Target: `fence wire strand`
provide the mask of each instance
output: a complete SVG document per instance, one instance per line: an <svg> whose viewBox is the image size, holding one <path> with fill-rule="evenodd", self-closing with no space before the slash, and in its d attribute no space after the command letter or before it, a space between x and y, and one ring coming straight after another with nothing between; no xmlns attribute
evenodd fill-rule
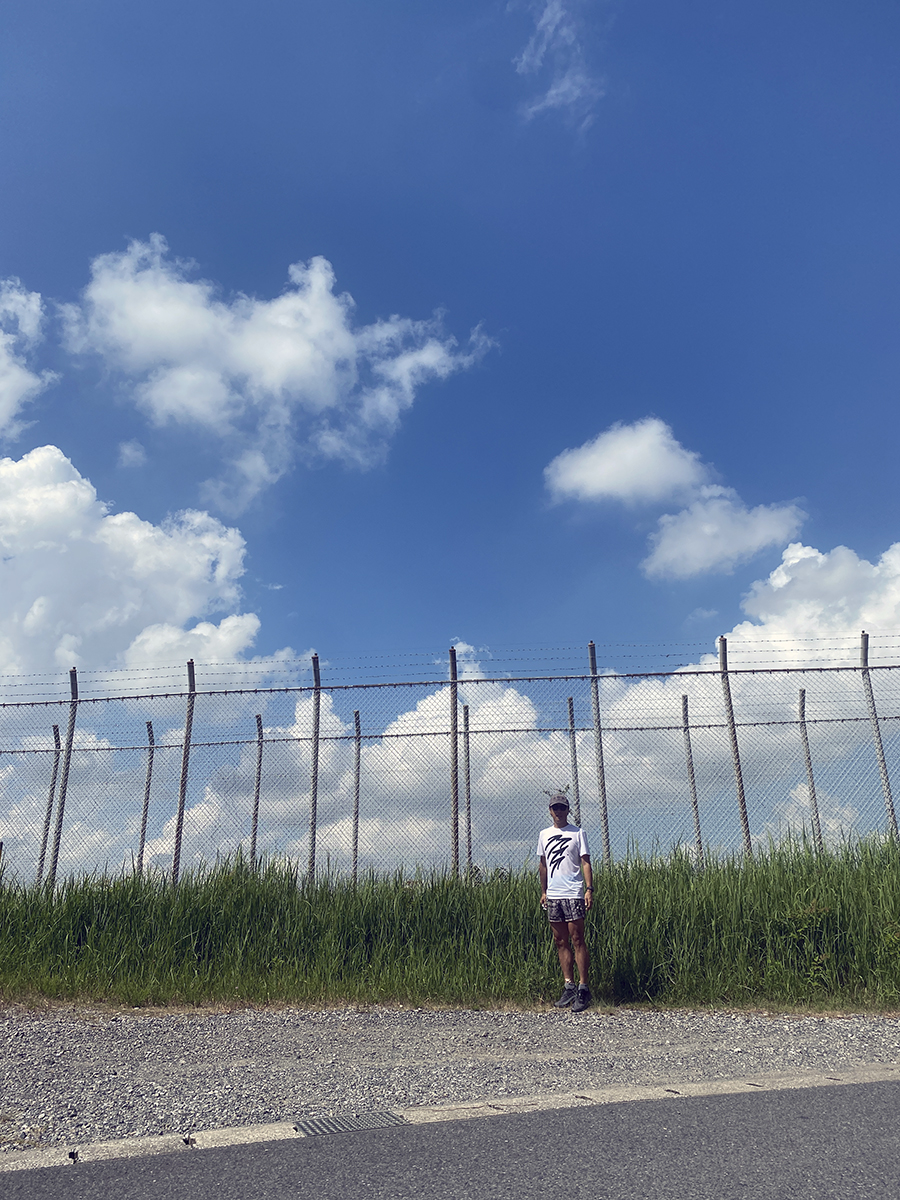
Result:
<svg viewBox="0 0 900 1200"><path fill-rule="evenodd" d="M824 845L891 831L892 782L900 769L900 664L786 665L779 665L760 666L736 653L727 672L739 755L734 752L721 675L713 659L701 669L589 674L560 673L486 674L461 660L457 681L438 674L432 657L425 679L330 681L324 659L318 689L310 673L300 684L253 687L233 671L204 671L192 693L166 669L140 676L165 688L72 698L59 688L55 699L6 699L0 706L0 836L3 870L22 880L139 869L181 873L239 852L254 863L285 855L304 869L348 873L518 866L529 861L546 814L546 792L569 788L599 861L626 853L667 853L677 846L697 857L741 850L798 833ZM834 638L816 649L831 652ZM114 684L111 672L95 678Z"/></svg>

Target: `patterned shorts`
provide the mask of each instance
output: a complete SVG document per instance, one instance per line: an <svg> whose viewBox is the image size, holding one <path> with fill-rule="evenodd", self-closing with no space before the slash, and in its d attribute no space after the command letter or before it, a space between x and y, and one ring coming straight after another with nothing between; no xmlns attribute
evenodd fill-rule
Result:
<svg viewBox="0 0 900 1200"><path fill-rule="evenodd" d="M562 898L558 899L548 898L546 908L548 919L551 923L569 922L585 918L586 914L584 898Z"/></svg>

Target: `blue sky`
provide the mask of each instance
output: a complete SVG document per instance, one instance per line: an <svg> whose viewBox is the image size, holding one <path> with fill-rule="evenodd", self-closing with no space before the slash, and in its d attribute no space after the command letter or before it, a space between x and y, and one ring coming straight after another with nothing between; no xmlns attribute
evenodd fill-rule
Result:
<svg viewBox="0 0 900 1200"><path fill-rule="evenodd" d="M900 15L895 4L583 1L286 4L8 0L0 19L2 359L0 363L0 586L0 672L15 673L317 651L326 657L444 650L453 638L481 647L603 645L606 665L624 664L620 643L695 644L694 659L719 635L797 639L900 625L900 515L894 478L898 424Z"/></svg>

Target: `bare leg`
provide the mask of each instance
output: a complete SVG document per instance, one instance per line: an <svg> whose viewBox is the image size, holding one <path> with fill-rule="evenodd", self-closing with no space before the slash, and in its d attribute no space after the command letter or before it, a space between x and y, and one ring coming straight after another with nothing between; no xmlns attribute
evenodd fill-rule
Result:
<svg viewBox="0 0 900 1200"><path fill-rule="evenodd" d="M572 980L574 976L573 971L574 963L572 949L569 938L569 932L571 925L564 922L551 922L551 927L558 955L560 965L565 980Z"/></svg>
<svg viewBox="0 0 900 1200"><path fill-rule="evenodd" d="M584 936L584 918L574 921L568 922L567 931L571 938L571 942L574 947L574 955L578 968L580 982L582 986L589 987L590 956ZM569 954L570 970L571 968L571 950Z"/></svg>

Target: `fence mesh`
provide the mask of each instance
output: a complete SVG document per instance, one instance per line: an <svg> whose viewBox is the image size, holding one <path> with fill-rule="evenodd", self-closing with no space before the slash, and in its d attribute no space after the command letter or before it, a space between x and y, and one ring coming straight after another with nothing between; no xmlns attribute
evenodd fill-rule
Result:
<svg viewBox="0 0 900 1200"><path fill-rule="evenodd" d="M334 871L520 866L529 860L546 813L545 792L566 788L576 817L587 830L596 862L604 855L606 828L611 857L686 848L692 853L736 851L801 830L830 842L894 829L891 782L900 767L900 665L717 669L713 660L706 668L649 674L486 676L473 670L454 682L446 678L389 683L205 688L158 693L6 702L0 706L0 835L4 870L20 879L151 868L178 873L239 851L248 857L286 856L305 870ZM188 744L184 736L189 703L193 720ZM803 750L806 733L813 780ZM697 808L688 767L689 744Z"/></svg>

